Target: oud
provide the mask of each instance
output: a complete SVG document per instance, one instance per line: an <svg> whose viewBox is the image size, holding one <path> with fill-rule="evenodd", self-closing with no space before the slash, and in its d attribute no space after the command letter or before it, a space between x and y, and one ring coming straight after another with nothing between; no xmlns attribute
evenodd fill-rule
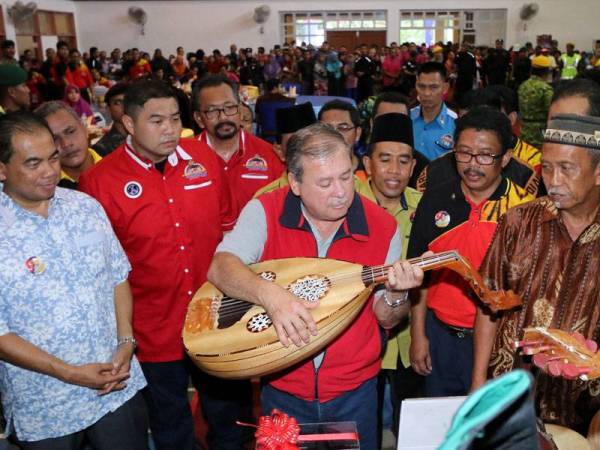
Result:
<svg viewBox="0 0 600 450"><path fill-rule="evenodd" d="M282 286L305 302L319 302L318 307L310 310L317 325L318 334L302 347L291 345L286 348L280 343L274 326L263 308L252 303L228 297L209 282L202 285L189 304L183 331L183 339L186 350L193 361L205 372L222 378L239 379L261 376L284 369L318 352L343 331L358 314L375 288L386 281L389 265L371 267L337 260L317 258L288 258L257 263L249 266L258 276ZM444 267L459 273L470 285L474 293L493 311L510 309L520 305L522 301L511 291L489 291L478 273L467 260L453 250L428 256L407 260L425 271Z"/></svg>

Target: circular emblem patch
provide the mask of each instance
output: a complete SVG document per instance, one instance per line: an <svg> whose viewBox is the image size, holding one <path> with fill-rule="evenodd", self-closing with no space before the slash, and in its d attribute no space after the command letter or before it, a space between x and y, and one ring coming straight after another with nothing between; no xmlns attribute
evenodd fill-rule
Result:
<svg viewBox="0 0 600 450"><path fill-rule="evenodd" d="M435 225L440 228L444 228L448 226L450 222L450 215L445 211L440 211L435 214L434 221L435 219Z"/></svg>
<svg viewBox="0 0 600 450"><path fill-rule="evenodd" d="M141 196L142 192L142 187L140 183L134 181L130 181L125 184L124 188L124 192L127 197L133 199L135 199Z"/></svg>

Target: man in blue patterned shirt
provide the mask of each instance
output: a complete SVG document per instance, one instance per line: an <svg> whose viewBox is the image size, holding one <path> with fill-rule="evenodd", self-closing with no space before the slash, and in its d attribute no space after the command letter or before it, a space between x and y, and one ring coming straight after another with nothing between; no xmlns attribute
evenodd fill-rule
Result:
<svg viewBox="0 0 600 450"><path fill-rule="evenodd" d="M3 184L0 194L0 367L0 389L9 435L23 449L80 449L85 438L98 450L126 450L147 448L147 417L144 403L139 391L146 383L133 353L135 348L131 325L132 303L127 277L130 269L129 263L101 206L85 194L56 187L60 172L59 154L49 128L31 113L12 113L0 118L0 180Z"/></svg>

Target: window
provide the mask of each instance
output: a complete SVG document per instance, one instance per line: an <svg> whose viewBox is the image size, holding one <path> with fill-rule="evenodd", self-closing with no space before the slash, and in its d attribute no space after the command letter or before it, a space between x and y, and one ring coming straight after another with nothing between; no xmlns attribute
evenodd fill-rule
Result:
<svg viewBox="0 0 600 450"><path fill-rule="evenodd" d="M280 18L281 28L284 42L290 42L295 40L298 44L305 42L314 46L320 46L325 39L325 30L350 30L354 31L365 30L383 29L387 28L387 17L385 11L355 11L345 12L329 11L327 12L285 12L281 13Z"/></svg>
<svg viewBox="0 0 600 450"><path fill-rule="evenodd" d="M74 18L72 13L38 10L28 19L20 22L15 27L17 45L18 49L21 54L28 49L32 50L38 59L43 59L43 51L45 50L42 46L43 41L42 36L56 36L57 39L65 41L72 49L77 47Z"/></svg>
<svg viewBox="0 0 600 450"><path fill-rule="evenodd" d="M400 28L400 42L414 42L418 44L424 43L429 46L439 41L455 41L457 37L455 31L460 29L459 12L435 11L405 11L401 13Z"/></svg>
<svg viewBox="0 0 600 450"><path fill-rule="evenodd" d="M464 11L453 10L439 11L400 11L400 42L414 42L418 44L424 43L430 46L437 42L460 42L464 40L481 45L493 45L496 38L504 38L506 34L506 9L485 9Z"/></svg>

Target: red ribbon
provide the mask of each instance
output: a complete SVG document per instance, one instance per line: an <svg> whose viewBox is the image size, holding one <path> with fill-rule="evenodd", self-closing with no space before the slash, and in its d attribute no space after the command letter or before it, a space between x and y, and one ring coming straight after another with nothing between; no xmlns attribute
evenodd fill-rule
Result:
<svg viewBox="0 0 600 450"><path fill-rule="evenodd" d="M276 409L273 409L270 416L260 416L258 426L240 422L236 422L240 425L256 427L255 436L257 440L256 445L256 450L298 450L297 442L304 442L330 440L358 440L357 433L353 432L300 435L300 427L297 422L296 419Z"/></svg>

